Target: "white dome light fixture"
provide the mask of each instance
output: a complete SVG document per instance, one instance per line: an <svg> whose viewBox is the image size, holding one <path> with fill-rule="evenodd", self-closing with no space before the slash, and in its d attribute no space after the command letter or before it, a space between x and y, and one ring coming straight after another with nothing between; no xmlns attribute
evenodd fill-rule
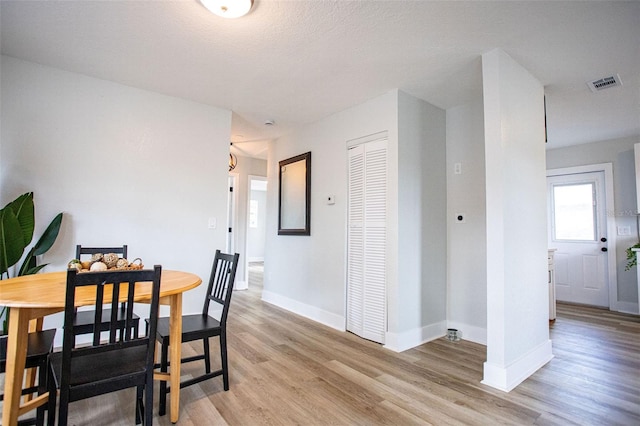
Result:
<svg viewBox="0 0 640 426"><path fill-rule="evenodd" d="M253 4L253 0L199 0L208 10L217 15L226 18L237 18L246 15L251 9Z"/></svg>

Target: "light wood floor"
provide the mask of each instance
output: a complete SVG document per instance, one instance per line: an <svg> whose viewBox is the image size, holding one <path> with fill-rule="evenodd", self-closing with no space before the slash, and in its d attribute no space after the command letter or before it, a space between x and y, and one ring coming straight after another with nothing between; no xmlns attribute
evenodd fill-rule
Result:
<svg viewBox="0 0 640 426"><path fill-rule="evenodd" d="M451 343L444 338L398 354L348 333L339 332L262 302L259 269L254 268L250 290L234 293L229 321L230 391L223 392L221 377L182 390L180 425L400 425L423 424L446 425L640 425L640 318L592 308L558 305L558 318L551 328L555 358L509 394L480 384L486 347L465 341ZM133 425L133 392L123 392L71 404L70 422L77 425ZM168 416L154 418L155 424L170 425ZM200 344L184 345L184 351L200 350ZM183 366L183 374L188 374L201 366Z"/></svg>

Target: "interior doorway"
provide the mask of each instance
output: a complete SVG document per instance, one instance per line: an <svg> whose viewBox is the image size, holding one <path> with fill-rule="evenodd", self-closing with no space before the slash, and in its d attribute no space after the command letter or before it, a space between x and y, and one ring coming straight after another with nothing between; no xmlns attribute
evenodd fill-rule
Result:
<svg viewBox="0 0 640 426"><path fill-rule="evenodd" d="M251 282L249 275L250 265L259 265L264 263L264 255L266 236L266 218L267 196L267 178L263 176L248 175L248 188L246 238L245 261L246 281L250 286Z"/></svg>
<svg viewBox="0 0 640 426"><path fill-rule="evenodd" d="M548 235L549 247L557 250L554 257L556 300L565 302L604 307L615 310L617 288L615 266L615 232L611 232L615 225L607 213L613 209L610 178L608 182L611 165L605 164L547 171L548 209Z"/></svg>

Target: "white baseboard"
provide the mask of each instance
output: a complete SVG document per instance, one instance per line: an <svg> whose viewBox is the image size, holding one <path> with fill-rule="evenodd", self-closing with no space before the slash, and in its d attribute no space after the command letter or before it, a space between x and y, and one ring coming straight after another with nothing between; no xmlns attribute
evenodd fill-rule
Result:
<svg viewBox="0 0 640 426"><path fill-rule="evenodd" d="M505 392L509 392L521 383L537 370L543 366L553 358L551 340L547 340L508 366L501 366L487 362L484 363L484 378L481 383Z"/></svg>
<svg viewBox="0 0 640 426"><path fill-rule="evenodd" d="M487 329L458 322L447 322L447 328L452 328L457 329L460 333L461 339L466 340L483 345L487 345Z"/></svg>
<svg viewBox="0 0 640 426"><path fill-rule="evenodd" d="M247 290L248 288L248 281L240 280L236 280L235 284L234 285L234 290Z"/></svg>
<svg viewBox="0 0 640 426"><path fill-rule="evenodd" d="M638 303L630 302L618 301L615 305L615 310L622 313L635 314L639 314L639 305Z"/></svg>
<svg viewBox="0 0 640 426"><path fill-rule="evenodd" d="M345 317L321 309L275 293L263 290L262 295L262 300L312 320L341 331L346 331L345 327L346 321Z"/></svg>
<svg viewBox="0 0 640 426"><path fill-rule="evenodd" d="M471 341L486 346L486 329L456 322L446 322L442 321L437 323L400 333L395 333L387 332L385 336L386 343L383 347L396 352L401 352L445 336L448 328L454 328L460 331L462 339Z"/></svg>
<svg viewBox="0 0 640 426"><path fill-rule="evenodd" d="M442 321L437 323L418 328L404 332L396 333L387 332L385 336L385 348L396 352L401 352L412 348L436 339L442 337L446 334L446 322Z"/></svg>

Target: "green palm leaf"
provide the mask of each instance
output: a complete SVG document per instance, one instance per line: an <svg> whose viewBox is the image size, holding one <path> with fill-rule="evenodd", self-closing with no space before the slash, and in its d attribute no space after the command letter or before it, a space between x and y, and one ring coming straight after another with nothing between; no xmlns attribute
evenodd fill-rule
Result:
<svg viewBox="0 0 640 426"><path fill-rule="evenodd" d="M7 205L5 209L9 208L14 212L20 224L24 241L24 247L28 246L31 242L33 237L35 225L35 215L33 197L33 191L22 195L12 202Z"/></svg>
<svg viewBox="0 0 640 426"><path fill-rule="evenodd" d="M21 226L17 217L11 208L0 209L0 278L7 272L9 268L19 261L24 251L25 245Z"/></svg>
<svg viewBox="0 0 640 426"><path fill-rule="evenodd" d="M34 255L40 255L45 253L51 248L55 241L59 233L62 221L63 213L59 213L52 221L48 226L37 242L34 247L35 248Z"/></svg>
<svg viewBox="0 0 640 426"><path fill-rule="evenodd" d="M54 243L58 235L62 221L63 213L59 213L51 222L37 242L29 252L24 261L21 267L18 275L28 275L37 273L44 265L38 268L36 266L36 256L41 255L48 251Z"/></svg>

